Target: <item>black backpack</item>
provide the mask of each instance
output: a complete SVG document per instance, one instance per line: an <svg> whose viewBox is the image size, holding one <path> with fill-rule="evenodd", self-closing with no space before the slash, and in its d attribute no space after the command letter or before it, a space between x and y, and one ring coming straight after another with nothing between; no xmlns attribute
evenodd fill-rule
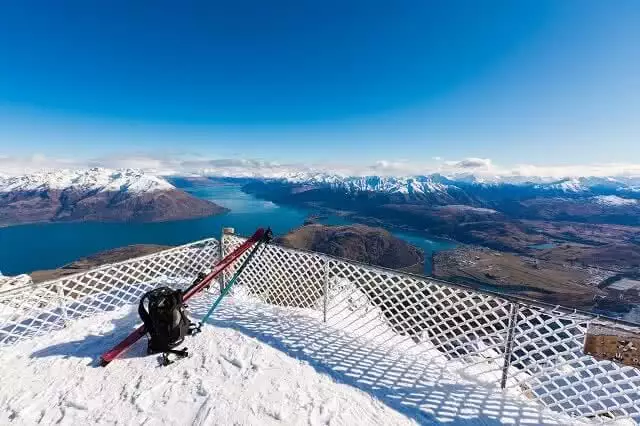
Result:
<svg viewBox="0 0 640 426"><path fill-rule="evenodd" d="M164 287L160 287L144 294L141 298L138 311L149 337L147 352L151 354L158 353L173 353L180 356L188 356L186 349L180 350L173 349L184 341L185 336L192 334L192 324L186 314L182 291ZM145 300L148 300L148 309L144 307Z"/></svg>

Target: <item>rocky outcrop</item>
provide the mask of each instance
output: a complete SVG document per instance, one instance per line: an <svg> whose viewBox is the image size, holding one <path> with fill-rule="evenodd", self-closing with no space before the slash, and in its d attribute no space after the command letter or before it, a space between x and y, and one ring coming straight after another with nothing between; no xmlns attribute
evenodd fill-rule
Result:
<svg viewBox="0 0 640 426"><path fill-rule="evenodd" d="M383 228L375 228L362 225L338 226L328 226L317 224L310 224L297 229L282 237L277 239L278 243L288 247L310 250L388 268L410 270L418 273L423 271L424 255L421 250L394 236Z"/></svg>
<svg viewBox="0 0 640 426"><path fill-rule="evenodd" d="M145 256L153 253L171 248L171 246L148 244L137 244L104 251L82 258L56 269L35 271L30 274L34 282L41 282L60 278L69 275L87 271L102 265L119 262L137 257Z"/></svg>

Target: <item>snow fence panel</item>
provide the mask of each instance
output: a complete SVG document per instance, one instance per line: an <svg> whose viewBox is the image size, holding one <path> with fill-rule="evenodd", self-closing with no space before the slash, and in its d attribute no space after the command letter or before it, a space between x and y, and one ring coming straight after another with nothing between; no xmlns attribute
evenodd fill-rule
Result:
<svg viewBox="0 0 640 426"><path fill-rule="evenodd" d="M0 292L0 345L2 346L45 333L49 331L62 328L65 324L65 316L61 307L57 289L51 284L34 288L30 286L27 291L18 292L11 297L3 297Z"/></svg>
<svg viewBox="0 0 640 426"><path fill-rule="evenodd" d="M289 249L270 244L245 270L238 283L263 302L283 306L310 307L324 311L327 326L337 330L349 330L349 334L377 345L389 360L409 357L418 361L439 362L447 369L497 388L502 388L517 397L535 401L555 411L604 423L613 419L630 418L640 421L640 369L599 360L583 352L587 327L593 320L606 325L608 320L592 315L475 289L301 250ZM225 235L222 242L224 255L228 254L247 239L233 235ZM226 272L226 281L241 263L244 257Z"/></svg>
<svg viewBox="0 0 640 426"><path fill-rule="evenodd" d="M640 418L640 371L636 368L604 360L599 360L584 352L584 344L589 326L592 322L606 323L606 320L583 314L564 312L534 305L528 306L522 305L519 309L512 352L509 387L517 389L529 397L537 400L550 409L575 416L592 418L604 421L614 418L625 417Z"/></svg>
<svg viewBox="0 0 640 426"><path fill-rule="evenodd" d="M124 305L137 303L144 292L163 285L171 284L175 287L188 285L201 272L207 272L219 259L219 242L212 238L117 263L107 265L85 272L38 284L33 284L0 292L0 346L4 346L63 327L69 321L87 317L96 313L114 310Z"/></svg>
<svg viewBox="0 0 640 426"><path fill-rule="evenodd" d="M391 343L400 356L427 357L467 368L482 365L482 369L474 368L473 373L478 379L490 383L498 382L502 373L508 330L510 302L505 299L448 286L428 280L400 273L345 261L331 260L329 264L329 287L331 291L328 302L327 323L339 329L356 327L356 334L361 337L387 344Z"/></svg>
<svg viewBox="0 0 640 426"><path fill-rule="evenodd" d="M254 258L239 277L236 285L241 286L248 295L255 297L265 303L286 307L309 308L322 311L324 300L325 272L326 258L315 253L297 251L272 244L268 244L261 247ZM224 235L224 255L226 256L247 239L230 235ZM225 281L226 283L251 252L247 251L225 271Z"/></svg>

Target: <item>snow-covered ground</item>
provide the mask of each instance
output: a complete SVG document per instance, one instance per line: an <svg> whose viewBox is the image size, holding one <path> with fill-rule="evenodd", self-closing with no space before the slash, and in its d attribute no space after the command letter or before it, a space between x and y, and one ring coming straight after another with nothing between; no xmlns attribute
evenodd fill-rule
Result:
<svg viewBox="0 0 640 426"><path fill-rule="evenodd" d="M186 340L191 356L167 367L160 367L156 356L145 356L146 342L142 341L106 368L97 367L95 362L99 355L118 341L139 322L135 309L131 307L74 322L66 329L0 349L0 424L257 424L345 424L432 424L440 422L459 425L530 424L570 424L569 418L555 417L529 402L515 399L436 364L425 364L395 357L385 348L329 327L308 311L257 304L241 296L225 301L201 334ZM190 310L197 319L206 309L213 296L205 296L191 302Z"/></svg>
<svg viewBox="0 0 640 426"><path fill-rule="evenodd" d="M32 284L32 278L26 274L22 274L14 276L5 276L0 273L0 291L8 290L10 288L15 288L24 286Z"/></svg>
<svg viewBox="0 0 640 426"><path fill-rule="evenodd" d="M335 383L329 376L318 373L309 363L295 359L236 330L209 326L198 336L187 341L191 356L168 367L159 367L156 356L144 356L145 343L141 342L122 358L105 368L96 367L93 360L126 330L137 322L137 314L127 309L99 316L89 321L81 321L60 332L0 351L0 376L3 382L0 392L0 423L31 424L229 424L413 424L411 420L366 393L344 384ZM112 335L115 326L118 332Z"/></svg>

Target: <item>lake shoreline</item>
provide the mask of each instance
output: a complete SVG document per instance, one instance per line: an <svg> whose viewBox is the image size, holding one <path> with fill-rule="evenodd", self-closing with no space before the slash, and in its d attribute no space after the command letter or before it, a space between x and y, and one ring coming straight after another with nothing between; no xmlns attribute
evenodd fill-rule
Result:
<svg viewBox="0 0 640 426"><path fill-rule="evenodd" d="M52 222L41 222L4 227L0 228L0 271L6 275L15 275L38 270L55 269L81 258L103 251L135 244L179 245L207 238L219 238L222 227L234 227L238 235L250 235L258 227L270 226L276 235L283 235L291 230L302 226L311 215L318 213L314 210L290 207L259 199L241 191L241 185L227 182L202 181L197 185L186 185L180 189L197 197L214 201L231 210L223 214L200 218L145 223L137 222L100 222L96 221ZM452 243L429 239L414 233L399 232L389 229L394 234L425 251L426 263L430 264L432 252L449 247ZM356 222L339 217L327 217L324 224L345 225Z"/></svg>

